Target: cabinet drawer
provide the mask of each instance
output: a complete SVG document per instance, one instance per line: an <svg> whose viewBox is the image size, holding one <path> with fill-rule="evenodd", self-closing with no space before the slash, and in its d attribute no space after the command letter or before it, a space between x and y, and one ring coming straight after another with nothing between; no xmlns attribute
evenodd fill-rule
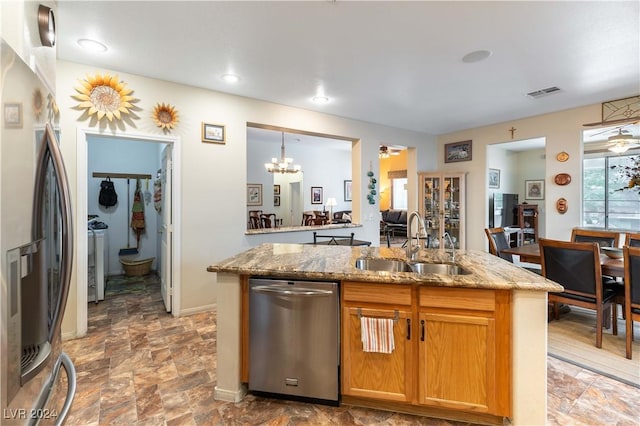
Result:
<svg viewBox="0 0 640 426"><path fill-rule="evenodd" d="M370 283L343 282L342 287L343 289L342 300L348 302L363 302L387 304L407 305L411 305L411 285Z"/></svg>
<svg viewBox="0 0 640 426"><path fill-rule="evenodd" d="M420 307L451 308L485 311L495 311L496 302L495 301L495 290L468 289L448 288L421 287L420 292L419 303Z"/></svg>

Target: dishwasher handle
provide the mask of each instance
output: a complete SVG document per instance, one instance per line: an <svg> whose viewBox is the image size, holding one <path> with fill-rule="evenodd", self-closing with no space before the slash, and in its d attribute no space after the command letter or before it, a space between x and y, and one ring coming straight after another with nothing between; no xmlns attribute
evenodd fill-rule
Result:
<svg viewBox="0 0 640 426"><path fill-rule="evenodd" d="M284 295L303 296L329 296L334 293L330 290L315 289L305 288L298 288L285 286L263 285L261 286L256 286L251 288L251 291L258 293L267 293Z"/></svg>

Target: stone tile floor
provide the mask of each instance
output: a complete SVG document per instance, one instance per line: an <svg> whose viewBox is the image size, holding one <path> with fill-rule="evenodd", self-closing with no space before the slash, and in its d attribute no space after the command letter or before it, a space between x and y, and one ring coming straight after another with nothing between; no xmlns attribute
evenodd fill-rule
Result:
<svg viewBox="0 0 640 426"><path fill-rule="evenodd" d="M106 299L97 304L89 303L89 329L86 337L63 342L63 350L73 359L77 372L77 393L66 425L374 425L462 425L462 423L346 406L332 407L249 396L239 404L215 401L213 397L216 375L216 314L209 312L176 318L165 312L156 276L142 278L117 277L108 281ZM548 425L640 425L640 390L556 359L548 357Z"/></svg>

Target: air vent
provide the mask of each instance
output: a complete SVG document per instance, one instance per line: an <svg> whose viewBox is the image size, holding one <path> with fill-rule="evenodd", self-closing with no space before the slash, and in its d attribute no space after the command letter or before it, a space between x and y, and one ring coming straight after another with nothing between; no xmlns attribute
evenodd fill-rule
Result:
<svg viewBox="0 0 640 426"><path fill-rule="evenodd" d="M527 93L527 96L534 98L538 98L557 92L561 89L555 86L554 86L552 87L551 87Z"/></svg>

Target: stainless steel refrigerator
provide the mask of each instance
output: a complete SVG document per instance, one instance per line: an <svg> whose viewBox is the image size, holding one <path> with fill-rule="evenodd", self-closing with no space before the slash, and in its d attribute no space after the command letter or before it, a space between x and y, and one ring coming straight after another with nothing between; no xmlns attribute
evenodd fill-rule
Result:
<svg viewBox="0 0 640 426"><path fill-rule="evenodd" d="M53 97L45 84L5 41L1 40L0 94L2 109L0 141L0 234L1 260L0 307L1 328L0 339L0 425L44 424L62 424L71 405L75 392L75 370L69 357L62 352L61 339L61 324L70 283L73 251L71 207L68 184L55 127L57 108Z"/></svg>

